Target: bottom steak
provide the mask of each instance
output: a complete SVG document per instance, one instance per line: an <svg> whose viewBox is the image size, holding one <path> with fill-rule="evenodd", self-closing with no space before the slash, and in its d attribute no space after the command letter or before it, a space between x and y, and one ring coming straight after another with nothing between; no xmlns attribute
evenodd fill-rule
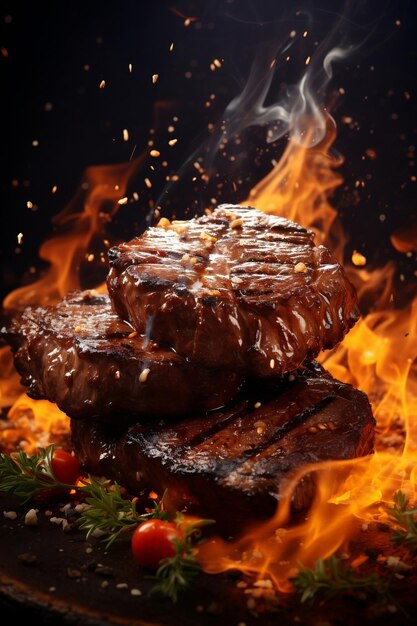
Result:
<svg viewBox="0 0 417 626"><path fill-rule="evenodd" d="M366 395L350 386L334 379L316 363L292 375L283 383L259 387L251 386L242 391L237 400L227 408L174 420L142 421L122 430L100 423L72 421L72 437L77 456L90 472L111 478L123 485L133 494L138 494L146 487L162 493L167 487L170 497L178 506L186 506L188 510L217 520L217 530L234 534L246 522L271 516L274 512L285 482L295 470L308 463L355 458L372 453L375 421ZM293 495L293 509L298 511L308 507L314 495L314 481L308 477L301 480Z"/></svg>

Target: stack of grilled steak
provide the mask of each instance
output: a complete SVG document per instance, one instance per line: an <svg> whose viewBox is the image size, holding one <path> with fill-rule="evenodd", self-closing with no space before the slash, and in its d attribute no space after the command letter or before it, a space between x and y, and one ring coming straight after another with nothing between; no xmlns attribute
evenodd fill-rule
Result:
<svg viewBox="0 0 417 626"><path fill-rule="evenodd" d="M30 396L52 400L71 417L73 443L79 458L91 472L112 477L136 494L149 487L160 492L167 487L178 505L214 517L223 529L236 532L247 520L272 515L286 479L303 464L324 460L353 458L373 451L374 418L366 395L336 380L313 361L321 349L333 347L356 321L358 314L355 293L344 272L324 246L315 247L312 233L285 219L240 206L222 205L209 216L171 223L165 218L142 235L109 251L108 297L91 291L71 294L54 307L27 308L5 331L15 354L15 363ZM314 493L313 481L305 478L294 492L293 503L295 510L307 507Z"/></svg>

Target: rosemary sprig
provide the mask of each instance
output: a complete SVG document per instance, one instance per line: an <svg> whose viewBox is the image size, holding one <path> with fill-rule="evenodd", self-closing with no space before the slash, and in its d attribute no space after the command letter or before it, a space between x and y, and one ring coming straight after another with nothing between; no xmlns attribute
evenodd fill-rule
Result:
<svg viewBox="0 0 417 626"><path fill-rule="evenodd" d="M413 555L417 553L417 507L413 508L409 507L409 500L403 492L400 490L395 493L393 498L394 506L387 509L392 521L399 527L393 531L392 541L397 545L404 545L410 552Z"/></svg>
<svg viewBox="0 0 417 626"><path fill-rule="evenodd" d="M10 455L0 454L0 491L17 496L24 504L40 492L46 489L73 489L75 485L68 485L57 480L52 469L52 458L55 446L51 445L45 449L40 447L38 452L31 455L28 455L22 451Z"/></svg>
<svg viewBox="0 0 417 626"><path fill-rule="evenodd" d="M199 572L200 568L199 564L196 558L197 551L195 545L201 537L201 528L207 525L214 523L214 520L202 519L187 526L183 533L182 540L174 540L175 552L174 556L162 560L155 576L151 578L157 582L151 590L151 594L161 594L170 599L176 604L179 594L188 588L195 575ZM182 527L184 523L184 518L181 514L177 514L176 520L177 526Z"/></svg>
<svg viewBox="0 0 417 626"><path fill-rule="evenodd" d="M124 497L119 485L110 481L100 481L90 475L85 481L81 481L76 485L69 485L59 482L54 475L51 464L55 446L52 445L45 449L40 448L35 454L30 455L20 452L9 456L4 454L0 454L0 491L15 495L25 502L47 488L48 490L59 489L74 490L85 497L85 501L88 506L82 513L78 520L79 527L87 532L87 538L95 534L103 534L108 547L126 531L133 531L140 523L153 518L169 521L169 516L165 509L166 491L160 500L154 502L153 508L140 515L136 509L136 501ZM156 583L151 593L161 593L176 602L180 592L189 586L192 579L200 569L196 556L195 544L201 538L201 528L214 522L210 520L198 520L188 525L183 515L177 513L175 521L181 533L181 540L175 542L175 555L162 561L154 579Z"/></svg>
<svg viewBox="0 0 417 626"><path fill-rule="evenodd" d="M136 510L136 501L123 497L120 486L116 483L105 481L101 482L89 475L87 480L76 485L62 483L56 479L52 467L52 459L54 452L54 446L50 445L46 449L40 448L36 453L29 455L21 451L12 455L0 454L0 491L16 496L24 503L46 489L51 490L73 490L84 495L89 508L82 513L78 521L79 527L87 531L87 539L97 531L106 535L107 546L111 545L125 529L132 529L140 523L150 518L169 519L164 509L165 493L160 500L155 502L153 509L141 515Z"/></svg>
<svg viewBox="0 0 417 626"><path fill-rule="evenodd" d="M90 538L91 535L105 533L108 547L118 538L121 532L133 526L137 526L138 520L135 501L122 497L119 485L115 484L109 491L110 481L101 482L90 476L89 484L84 487L86 495L86 503L90 506L81 515L78 520L78 524L80 528L87 531L86 538Z"/></svg>
<svg viewBox="0 0 417 626"><path fill-rule="evenodd" d="M323 599L327 599L344 592L349 591L354 591L371 592L375 593L386 601L389 597L389 583L382 580L376 575L373 574L367 577L360 577L356 575L352 568L344 566L342 560L333 555L327 559L318 559L312 569L305 567L302 568L298 575L290 579L298 593L301 594L301 603L307 602L312 603L318 600Z"/></svg>
<svg viewBox="0 0 417 626"><path fill-rule="evenodd" d="M79 527L87 531L87 539L94 534L105 533L107 549L125 531L134 529L138 524L151 518L162 519L168 519L168 515L164 509L165 492L160 500L155 502L153 509L146 513L140 515L136 510L136 501L122 497L120 486L116 483L110 483L110 481L101 482L89 475L89 482L79 489L87 494L86 503L91 506L83 512L78 521Z"/></svg>
<svg viewBox="0 0 417 626"><path fill-rule="evenodd" d="M136 501L124 497L119 485L110 481L100 481L90 475L85 481L81 481L75 486L62 483L57 480L52 469L53 445L45 449L41 448L34 454L30 455L20 452L9 456L4 454L0 454L0 491L15 495L25 503L43 490L62 489L73 490L85 496L85 501L88 506L82 513L78 521L79 527L87 532L87 538L94 534L103 533L108 547L125 531L134 530L140 523L153 518L169 520L164 504L166 491L159 501L155 501L153 508L140 515L136 509ZM175 556L162 560L154 578L156 583L151 592L163 594L176 603L179 593L188 587L192 579L200 569L196 556L196 543L201 537L201 528L214 522L210 520L198 520L191 524L187 523L183 515L177 513L175 520L181 534L181 540L175 541Z"/></svg>

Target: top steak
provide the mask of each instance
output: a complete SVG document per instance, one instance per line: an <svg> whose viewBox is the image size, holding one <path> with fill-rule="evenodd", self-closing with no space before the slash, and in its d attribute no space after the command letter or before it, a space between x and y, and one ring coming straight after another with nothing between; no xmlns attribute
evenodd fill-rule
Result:
<svg viewBox="0 0 417 626"><path fill-rule="evenodd" d="M358 312L355 293L342 268L324 246L315 246L313 233L283 218L265 214L255 209L223 204L210 215L186 221L171 222L163 218L157 227L148 229L144 234L109 250L110 270L107 282L110 296L117 313L142 333L147 332L152 339L170 346L178 353L192 360L210 366L234 367L244 369L249 375L263 377L275 376L297 369L304 361L313 359L321 349L334 347L357 320Z"/></svg>
<svg viewBox="0 0 417 626"><path fill-rule="evenodd" d="M188 362L172 350L162 348L135 332L113 312L107 295L87 291L71 293L55 306L28 308L0 331L8 340L14 351L16 368L22 377L22 383L28 387L28 394L35 399L44 398L57 403L60 409L75 418L93 418L124 423L135 421L138 415L155 416L177 415L198 409L205 411L222 406L236 395L242 382L238 372L230 370L219 371Z"/></svg>

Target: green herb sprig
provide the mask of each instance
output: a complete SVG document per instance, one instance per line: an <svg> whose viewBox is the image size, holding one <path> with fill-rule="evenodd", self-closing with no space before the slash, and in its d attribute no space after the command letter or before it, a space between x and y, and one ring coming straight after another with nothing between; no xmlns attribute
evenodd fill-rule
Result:
<svg viewBox="0 0 417 626"><path fill-rule="evenodd" d="M315 564L314 568L303 567L297 575L290 579L296 590L301 596L301 604L306 602L313 603L318 600L327 599L348 591L366 592L372 592L385 600L389 599L389 583L380 579L378 576L373 574L366 577L360 577L356 575L352 568L345 566L342 560L334 555L326 559L318 559Z"/></svg>
<svg viewBox="0 0 417 626"><path fill-rule="evenodd" d="M46 448L41 448L35 453L31 455L21 452L10 455L0 454L0 491L17 497L25 503L46 489L73 490L85 497L85 502L88 506L81 514L78 520L79 527L86 531L87 539L95 534L104 534L107 548L126 532L134 530L140 523L150 519L170 520L169 515L165 509L166 491L160 499L155 501L152 509L147 509L145 513L139 514L136 508L136 501L125 497L120 486L108 480L100 481L91 475L76 485L65 484L57 480L52 469L53 445ZM170 598L173 602L177 601L179 593L188 588L193 578L200 569L196 556L196 543L201 537L201 528L215 522L211 520L199 520L187 525L184 516L177 512L175 521L181 529L185 527L181 540L174 541L175 555L162 561L154 577L155 584L150 593L158 593Z"/></svg>
<svg viewBox="0 0 417 626"><path fill-rule="evenodd" d="M57 480L52 469L52 459L54 451L54 446L52 445L45 448L39 448L38 452L28 455L22 451L9 455L2 453L0 455L0 491L18 497L24 504L42 491L46 489L73 489L75 485L68 485Z"/></svg>
<svg viewBox="0 0 417 626"><path fill-rule="evenodd" d="M139 514L136 510L136 501L123 497L121 487L116 483L109 481L100 481L90 475L83 481L76 485L59 482L53 473L52 460L55 446L51 445L46 448L40 448L36 453L29 455L21 451L12 455L0 454L0 491L17 497L25 503L46 489L51 490L74 490L85 497L85 501L89 506L81 515L78 521L79 527L87 531L87 539L97 531L106 535L107 546L111 545L125 530L133 530L139 523L151 518L168 519L168 515L164 509L165 493L160 500L155 502L153 509L143 514Z"/></svg>
<svg viewBox="0 0 417 626"><path fill-rule="evenodd" d="M387 509L391 519L397 527L392 534L392 539L395 545L402 545L406 547L413 556L417 553L417 507L413 508L409 506L409 500L401 490L395 493L393 498L394 506Z"/></svg>
<svg viewBox="0 0 417 626"><path fill-rule="evenodd" d="M176 603L178 598L178 594L188 588L194 576L200 571L200 567L196 557L197 551L195 545L201 537L201 528L214 523L214 520L205 519L201 519L187 526L184 532L181 540L174 540L175 551L175 555L162 560L155 576L153 578L156 582L151 591L152 594L158 593L167 597ZM177 514L176 521L178 528L183 526L184 518L181 514Z"/></svg>
<svg viewBox="0 0 417 626"><path fill-rule="evenodd" d="M122 532L134 530L138 524L149 519L157 519L168 520L168 515L164 508L165 492L159 501L155 501L153 509L146 513L140 515L136 509L136 501L123 497L120 486L109 481L101 482L89 475L89 483L80 489L87 494L86 503L90 506L81 515L78 522L80 528L87 531L87 539L96 532L105 533L106 547L109 548L120 536Z"/></svg>

